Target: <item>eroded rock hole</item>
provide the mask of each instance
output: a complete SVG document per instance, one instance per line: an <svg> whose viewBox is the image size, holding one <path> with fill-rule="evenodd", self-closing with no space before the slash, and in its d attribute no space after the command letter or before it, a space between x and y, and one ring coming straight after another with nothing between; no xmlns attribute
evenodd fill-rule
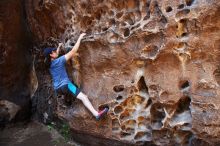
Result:
<svg viewBox="0 0 220 146"><path fill-rule="evenodd" d="M130 35L130 31L127 27L124 32L124 37L128 37Z"/></svg>
<svg viewBox="0 0 220 146"><path fill-rule="evenodd" d="M113 125L112 130L114 131L118 131L120 127L120 124L118 119L113 119L112 122L112 127Z"/></svg>
<svg viewBox="0 0 220 146"><path fill-rule="evenodd" d="M119 95L120 96L116 97L116 100L119 101L123 99L123 96Z"/></svg>
<svg viewBox="0 0 220 146"><path fill-rule="evenodd" d="M185 9L179 12L184 15L185 15L189 13L190 11L190 9Z"/></svg>
<svg viewBox="0 0 220 146"><path fill-rule="evenodd" d="M184 9L182 10L178 12L177 11L176 17L182 17L188 14L190 11L189 9Z"/></svg>
<svg viewBox="0 0 220 146"><path fill-rule="evenodd" d="M116 16L118 19L122 17L123 13L124 12L120 12L116 14Z"/></svg>
<svg viewBox="0 0 220 146"><path fill-rule="evenodd" d="M148 88L146 84L144 76L141 76L141 77L138 82L137 85L138 89L143 92L146 92L148 95Z"/></svg>
<svg viewBox="0 0 220 146"><path fill-rule="evenodd" d="M185 0L187 6L191 6L193 4L194 0Z"/></svg>
<svg viewBox="0 0 220 146"><path fill-rule="evenodd" d="M167 8L166 6L166 12L171 12L173 10L172 7L168 6Z"/></svg>
<svg viewBox="0 0 220 146"><path fill-rule="evenodd" d="M124 85L116 85L118 86L114 86L113 89L115 92L120 92L124 90Z"/></svg>
<svg viewBox="0 0 220 146"><path fill-rule="evenodd" d="M155 58L157 56L159 49L158 47L154 45L149 45L151 46L147 46L142 50L143 54L144 54L148 55L146 56L150 58Z"/></svg>
<svg viewBox="0 0 220 146"><path fill-rule="evenodd" d="M125 21L131 25L133 25L135 23L134 20L133 20L134 18L132 17L132 15L131 16L130 15L126 15L123 17L124 21ZM131 18L132 17L132 18ZM133 19L132 18L133 18Z"/></svg>
<svg viewBox="0 0 220 146"><path fill-rule="evenodd" d="M143 122L145 119L145 117L141 116L140 116L137 118L138 122Z"/></svg>
<svg viewBox="0 0 220 146"><path fill-rule="evenodd" d="M150 110L151 116L151 121L152 127L153 129L157 129L161 128L163 124L162 125L162 121L165 117L166 116L163 108L161 104L160 103L156 103L154 104L153 104Z"/></svg>
<svg viewBox="0 0 220 146"><path fill-rule="evenodd" d="M177 9L181 9L184 8L184 4L180 4L177 8Z"/></svg>
<svg viewBox="0 0 220 146"><path fill-rule="evenodd" d="M107 31L108 29L108 27L104 27L103 29L102 27L102 31Z"/></svg>
<svg viewBox="0 0 220 146"><path fill-rule="evenodd" d="M168 99L169 93L166 91L165 91L161 93L160 98L164 100Z"/></svg>
<svg viewBox="0 0 220 146"><path fill-rule="evenodd" d="M143 21L144 20L146 20L150 19L150 12L148 12L144 17Z"/></svg>
<svg viewBox="0 0 220 146"><path fill-rule="evenodd" d="M182 90L186 89L190 87L190 84L188 80L183 80L185 81L180 81L179 89L180 88Z"/></svg>
<svg viewBox="0 0 220 146"><path fill-rule="evenodd" d="M187 20L188 19L181 19L179 22L183 24L186 24Z"/></svg>
<svg viewBox="0 0 220 146"><path fill-rule="evenodd" d="M114 109L114 112L117 114L121 113L123 111L123 107L119 105L120 106L116 106Z"/></svg>
<svg viewBox="0 0 220 146"><path fill-rule="evenodd" d="M123 131L134 134L135 133L135 129L136 121L131 119L132 120L129 120L123 123L123 124L121 128Z"/></svg>
<svg viewBox="0 0 220 146"><path fill-rule="evenodd" d="M214 71L213 74L217 83L220 85L220 67Z"/></svg>
<svg viewBox="0 0 220 146"><path fill-rule="evenodd" d="M128 133L133 134L135 133L135 129L130 127L128 127L123 130Z"/></svg>
<svg viewBox="0 0 220 146"><path fill-rule="evenodd" d="M167 20L165 16L162 16L160 20L160 23L161 21L164 25L165 24L167 23Z"/></svg>
<svg viewBox="0 0 220 146"><path fill-rule="evenodd" d="M127 127L134 128L136 124L136 121L132 119L128 120L125 122L124 123L125 126Z"/></svg>
<svg viewBox="0 0 220 146"><path fill-rule="evenodd" d="M150 85L150 87L149 88L154 91L157 91L158 88L157 85Z"/></svg>
<svg viewBox="0 0 220 146"><path fill-rule="evenodd" d="M154 104L153 104L150 111L153 119L156 120L160 120L164 118L165 117L165 113L161 104L157 103L156 103Z"/></svg>
<svg viewBox="0 0 220 146"><path fill-rule="evenodd" d="M109 24L110 25L115 25L116 23L117 22L113 19L110 19Z"/></svg>
<svg viewBox="0 0 220 146"><path fill-rule="evenodd" d="M181 37L188 37L189 34L185 32L183 33L182 33Z"/></svg>
<svg viewBox="0 0 220 146"><path fill-rule="evenodd" d="M137 133L134 138L136 140L141 139L146 137L150 137L152 135L148 134L150 133L144 132L140 131L142 132L137 132Z"/></svg>
<svg viewBox="0 0 220 146"><path fill-rule="evenodd" d="M189 96L185 96L183 97L179 100L178 105L176 112L177 113L181 113L185 111L190 110L190 106L191 100Z"/></svg>
<svg viewBox="0 0 220 146"><path fill-rule="evenodd" d="M187 25L188 20L186 19L181 19L178 23L177 30L177 34L176 32L177 37L184 37L188 36L188 32Z"/></svg>
<svg viewBox="0 0 220 146"><path fill-rule="evenodd" d="M149 98L145 106L145 108L148 108L152 103L152 99Z"/></svg>
<svg viewBox="0 0 220 146"><path fill-rule="evenodd" d="M73 42L71 42L70 45L73 46L76 44Z"/></svg>
<svg viewBox="0 0 220 146"><path fill-rule="evenodd" d="M178 42L177 48L182 48L187 45L185 42L180 42L179 44Z"/></svg>
<svg viewBox="0 0 220 146"><path fill-rule="evenodd" d="M149 119L144 121L145 122L139 122L137 125L139 130L145 130L143 131L150 130L152 129L150 125L150 117Z"/></svg>
<svg viewBox="0 0 220 146"><path fill-rule="evenodd" d="M133 101L135 105L138 105L144 102L145 99L142 97L137 95L137 96L134 97L134 101Z"/></svg>
<svg viewBox="0 0 220 146"><path fill-rule="evenodd" d="M120 116L121 117L119 117L121 121L123 121L129 119L130 115L129 111L125 110Z"/></svg>
<svg viewBox="0 0 220 146"><path fill-rule="evenodd" d="M121 138L124 138L133 134L126 132L121 132L120 135Z"/></svg>
<svg viewBox="0 0 220 146"><path fill-rule="evenodd" d="M128 110L132 110L130 109L134 110L136 104L138 104L144 100L144 98L138 95L135 95L127 98L126 99L123 103L123 107L124 106L128 108Z"/></svg>
<svg viewBox="0 0 220 146"><path fill-rule="evenodd" d="M146 20L150 18L150 11L149 6L150 8L150 2L149 1L145 4L146 6L146 17L145 15L144 20Z"/></svg>
<svg viewBox="0 0 220 146"><path fill-rule="evenodd" d="M120 125L117 121L117 123L113 122L115 123L112 123L114 129L115 127L115 131L117 129L118 130L120 126Z"/></svg>
<svg viewBox="0 0 220 146"><path fill-rule="evenodd" d="M140 11L137 11L134 13L135 17L135 21L140 21L142 16L141 17L141 12Z"/></svg>

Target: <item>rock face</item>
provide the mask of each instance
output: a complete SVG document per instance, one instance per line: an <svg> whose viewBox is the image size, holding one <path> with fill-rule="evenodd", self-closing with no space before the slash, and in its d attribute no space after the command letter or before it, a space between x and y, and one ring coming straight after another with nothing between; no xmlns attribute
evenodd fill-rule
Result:
<svg viewBox="0 0 220 146"><path fill-rule="evenodd" d="M31 100L30 95L34 93L36 86L32 88L31 82L38 81L34 77L35 74L31 68L32 64L31 51L31 39L27 27L25 15L25 10L22 0L12 1L14 0L1 0L0 3L0 127L5 124L15 119L18 120L23 120L30 116L31 108Z"/></svg>
<svg viewBox="0 0 220 146"><path fill-rule="evenodd" d="M162 1L152 0L122 0L118 1L108 0L83 0L79 1L65 0L26 0L26 6L27 20L35 42L36 68L39 83L39 87L34 97L36 109L40 116L44 115L44 119L48 120L48 113L53 113L53 101L57 100L53 94L52 87L48 71L43 67L43 59L41 51L47 42L54 46L60 41L66 46L73 45L82 31L88 33L79 49L79 58L75 59L74 71L71 64L68 65L70 75L87 95L96 108L107 105L111 108L107 118L97 122L79 101L74 102L72 106L63 106L62 98L59 98L55 110L56 115L61 119L68 121L78 140L85 143L92 145L110 145L109 141L117 145L129 144L152 145L216 145L220 143L220 116L220 47L220 2L216 0L166 0ZM97 144L93 139L102 138ZM85 142L85 137L90 141Z"/></svg>

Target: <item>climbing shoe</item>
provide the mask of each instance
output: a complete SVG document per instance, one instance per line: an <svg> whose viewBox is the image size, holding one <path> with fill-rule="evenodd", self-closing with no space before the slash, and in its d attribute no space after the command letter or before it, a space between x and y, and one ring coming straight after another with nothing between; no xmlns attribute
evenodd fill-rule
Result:
<svg viewBox="0 0 220 146"><path fill-rule="evenodd" d="M100 120L104 115L106 115L109 109L110 108L104 108L103 110L99 111L98 116L96 116L96 120Z"/></svg>

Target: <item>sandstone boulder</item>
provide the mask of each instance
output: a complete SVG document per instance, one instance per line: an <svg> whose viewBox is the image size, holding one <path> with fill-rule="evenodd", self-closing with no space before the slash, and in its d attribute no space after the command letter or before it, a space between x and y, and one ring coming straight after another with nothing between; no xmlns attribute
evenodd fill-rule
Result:
<svg viewBox="0 0 220 146"><path fill-rule="evenodd" d="M219 113L220 97L219 83L220 45L219 15L220 9L220 3L216 0L177 0L173 1L139 0L118 1L92 0L57 2L52 0L35 2L30 0L28 3L28 20L35 39L39 42L45 42L53 37L66 45L75 42L81 31L88 34L80 46L79 53L78 67L75 71L80 75L81 81L80 87L89 97L96 108L100 106L108 105L111 109L107 118L99 122L97 122L78 100L70 107L64 107L61 99L58 100L58 104L56 112L59 118L67 120L74 132L81 136L86 134L88 139L97 137L105 139L105 142L98 144L107 145L107 141L112 139L130 144L173 145L211 145L220 143ZM86 144L95 145L99 145L91 142L91 140ZM85 142L79 135L78 140ZM73 68L69 65L71 75ZM40 80L44 80L43 76Z"/></svg>
<svg viewBox="0 0 220 146"><path fill-rule="evenodd" d="M0 73L2 78L0 92L0 96L21 107L27 107L32 95L33 106L38 117L47 122L55 115L61 120L69 123L73 132L73 137L79 141L88 145L145 145L219 145L220 141L219 115L220 95L220 19L220 2L216 0L166 0L162 1L152 0L122 0L118 1L110 0L83 0L79 1L65 0L36 0L14 1L8 1L2 0L0 9L1 13L0 18L7 18L0 22L1 38L1 52L0 67L4 69ZM80 45L78 58L68 65L68 71L70 76L89 97L96 109L109 105L110 111L106 118L98 122L92 116L79 101L75 101L71 106L65 106L62 99L55 96L53 92L49 71L44 67L43 48L50 45L55 47L61 41L65 46L74 45L81 31L88 33ZM29 52L29 43L28 28L31 32L34 45L31 53L36 56L34 64ZM35 68L37 77L33 74ZM37 79L39 84L36 92L37 84Z"/></svg>

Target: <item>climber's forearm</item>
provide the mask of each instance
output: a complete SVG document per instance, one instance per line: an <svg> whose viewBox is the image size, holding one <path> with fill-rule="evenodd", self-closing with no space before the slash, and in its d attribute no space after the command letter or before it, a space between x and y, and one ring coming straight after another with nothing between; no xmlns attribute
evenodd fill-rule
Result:
<svg viewBox="0 0 220 146"><path fill-rule="evenodd" d="M80 36L77 41L73 48L70 50L74 53L76 53L78 51L82 38L81 36Z"/></svg>
<svg viewBox="0 0 220 146"><path fill-rule="evenodd" d="M59 56L61 45L62 47L62 42L61 44L60 42L57 48L56 52Z"/></svg>
<svg viewBox="0 0 220 146"><path fill-rule="evenodd" d="M70 49L72 50L68 52L65 56L66 60L68 60L74 56L74 55L78 50L80 43L82 39L85 35L85 33L82 33L79 37L76 43L72 49Z"/></svg>

